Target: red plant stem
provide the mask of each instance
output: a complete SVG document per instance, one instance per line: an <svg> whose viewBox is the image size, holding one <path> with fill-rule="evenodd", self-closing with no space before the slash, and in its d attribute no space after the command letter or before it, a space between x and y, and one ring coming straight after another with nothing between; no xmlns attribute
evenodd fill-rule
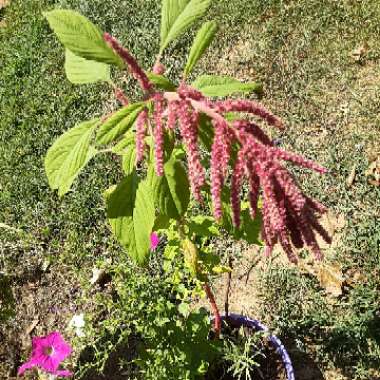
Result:
<svg viewBox="0 0 380 380"><path fill-rule="evenodd" d="M220 335L221 331L221 319L219 310L216 304L214 296L212 291L207 281L204 285L204 289L206 293L208 299L214 316L214 326L215 338L218 339Z"/></svg>
<svg viewBox="0 0 380 380"><path fill-rule="evenodd" d="M121 88L116 87L114 88L115 96L120 103L124 106L126 106L130 103L129 102L128 98L127 98Z"/></svg>

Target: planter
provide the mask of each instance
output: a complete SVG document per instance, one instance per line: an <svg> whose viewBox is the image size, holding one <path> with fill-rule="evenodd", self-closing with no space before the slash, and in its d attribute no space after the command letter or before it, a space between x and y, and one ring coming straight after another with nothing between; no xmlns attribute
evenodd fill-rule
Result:
<svg viewBox="0 0 380 380"><path fill-rule="evenodd" d="M281 357L281 361L286 373L287 380L295 380L294 371L291 361L290 357L281 341L277 337L273 335L269 335L268 339L272 345L275 349L277 354ZM237 327L237 328L242 326L253 329L257 331L268 331L267 327L256 320L245 317L241 315L229 313L228 318L228 324L233 327ZM222 316L222 320L226 320L226 316Z"/></svg>

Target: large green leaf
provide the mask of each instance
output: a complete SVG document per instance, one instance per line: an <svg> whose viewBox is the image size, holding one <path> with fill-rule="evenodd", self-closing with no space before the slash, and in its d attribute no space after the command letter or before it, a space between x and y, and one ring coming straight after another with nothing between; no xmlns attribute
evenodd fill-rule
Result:
<svg viewBox="0 0 380 380"><path fill-rule="evenodd" d="M122 156L122 167L125 175L132 173L136 166L136 152L135 133L130 130L125 135L118 144L113 147L112 152Z"/></svg>
<svg viewBox="0 0 380 380"><path fill-rule="evenodd" d="M192 46L190 52L184 72L185 76L188 76L198 61L202 56L211 43L217 31L217 25L215 21L211 21L204 23L198 32L196 36Z"/></svg>
<svg viewBox="0 0 380 380"><path fill-rule="evenodd" d="M98 130L96 138L97 143L102 144L107 144L113 141L119 137L128 130L133 124L144 106L144 103L135 103L124 107L119 110L105 121Z"/></svg>
<svg viewBox="0 0 380 380"><path fill-rule="evenodd" d="M201 75L192 83L192 87L200 91L203 95L211 97L218 96L227 96L231 95L235 93L248 93L253 92L262 93L262 85L258 83L252 82L247 83L243 83L231 77L227 76Z"/></svg>
<svg viewBox="0 0 380 380"><path fill-rule="evenodd" d="M106 195L107 205L107 215L113 232L118 240L127 250L131 258L141 265L145 263L149 254L150 242L150 236L154 224L155 216L155 212L152 198L149 187L146 180L139 183L135 171L126 176L120 184Z"/></svg>
<svg viewBox="0 0 380 380"><path fill-rule="evenodd" d="M66 75L70 82L74 84L81 84L94 83L100 81L110 81L110 66L104 63L90 60L80 57L71 52L70 50L66 49L65 68Z"/></svg>
<svg viewBox="0 0 380 380"><path fill-rule="evenodd" d="M247 243L252 244L262 245L260 237L261 228L262 224L262 215L260 209L258 209L255 219L253 221L250 215L249 205L247 201L243 201L241 205L241 219L240 228L238 229L233 226L232 219L232 209L230 201L230 189L224 187L222 191L223 219L223 226L226 231L234 237L234 239L239 240L241 239L246 241Z"/></svg>
<svg viewBox="0 0 380 380"><path fill-rule="evenodd" d="M196 215L190 219L188 224L189 232L189 236L192 236L194 234L197 236L202 236L207 237L220 235L218 228L213 217L209 216L200 215Z"/></svg>
<svg viewBox="0 0 380 380"><path fill-rule="evenodd" d="M149 175L150 185L152 189L153 198L156 205L162 214L169 216L170 218L177 219L184 215L188 207L190 196L190 187L185 169L179 157L182 153L178 151L174 151L171 157L164 165L164 175L160 177L156 176L154 169L151 167L149 171Z"/></svg>
<svg viewBox="0 0 380 380"><path fill-rule="evenodd" d="M132 237L130 231L133 230L133 211L135 202L137 186L138 186L138 178L135 172L133 172L126 176L115 188L111 189L106 193L107 211L107 216L114 234L118 240L125 248L129 247Z"/></svg>
<svg viewBox="0 0 380 380"><path fill-rule="evenodd" d="M198 135L201 142L210 153L212 145L214 137L214 130L210 117L204 114L200 114L199 122Z"/></svg>
<svg viewBox="0 0 380 380"><path fill-rule="evenodd" d="M146 73L149 79L157 88L168 91L175 91L176 87L169 79L162 75L155 74L150 72Z"/></svg>
<svg viewBox="0 0 380 380"><path fill-rule="evenodd" d="M204 15L210 4L211 0L163 0L161 26L161 37L160 54L166 48L168 44L184 32L198 19Z"/></svg>
<svg viewBox="0 0 380 380"><path fill-rule="evenodd" d="M155 220L155 210L150 187L146 179L138 185L133 216L135 243L135 257L133 257L138 263L143 264L147 259L150 248L150 237Z"/></svg>
<svg viewBox="0 0 380 380"><path fill-rule="evenodd" d="M95 119L80 124L66 132L58 138L48 151L45 160L45 168L51 189L58 189L59 197L68 192L74 180L82 169L97 152L90 144L94 130L99 120Z"/></svg>
<svg viewBox="0 0 380 380"><path fill-rule="evenodd" d="M110 64L114 64L122 68L124 64L122 60L106 43L103 38L102 31L85 17L75 11L62 9L57 9L49 12L44 12L44 15L47 19L50 26L64 46L76 55L86 59Z"/></svg>

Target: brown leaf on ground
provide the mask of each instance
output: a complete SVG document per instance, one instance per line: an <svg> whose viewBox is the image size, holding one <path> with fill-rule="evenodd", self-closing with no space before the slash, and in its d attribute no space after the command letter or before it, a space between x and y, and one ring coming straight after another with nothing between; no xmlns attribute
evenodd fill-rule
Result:
<svg viewBox="0 0 380 380"><path fill-rule="evenodd" d="M0 9L4 8L10 4L10 0L0 0Z"/></svg>
<svg viewBox="0 0 380 380"><path fill-rule="evenodd" d="M380 156L377 157L377 158L372 161L365 173L370 184L376 186L380 186Z"/></svg>
<svg viewBox="0 0 380 380"><path fill-rule="evenodd" d="M342 293L342 287L345 280L344 276L343 276L341 268L339 264L333 264L321 263L318 270L317 275L321 285L325 290L328 293L335 297L339 297Z"/></svg>
<svg viewBox="0 0 380 380"><path fill-rule="evenodd" d="M25 335L30 335L36 327L38 325L39 321L39 317L37 316L27 327L25 331Z"/></svg>
<svg viewBox="0 0 380 380"><path fill-rule="evenodd" d="M355 61L357 62L361 61L363 57L367 54L368 50L368 44L365 42L354 50L353 50L351 54Z"/></svg>
<svg viewBox="0 0 380 380"><path fill-rule="evenodd" d="M347 281L345 281L348 286L354 286L359 283L363 283L367 282L367 278L366 277L363 273L356 269L352 268L350 268L345 274L346 280Z"/></svg>
<svg viewBox="0 0 380 380"><path fill-rule="evenodd" d="M355 180L356 174L356 168L357 168L356 164L354 164L349 175L346 180L346 184L349 189L353 184Z"/></svg>

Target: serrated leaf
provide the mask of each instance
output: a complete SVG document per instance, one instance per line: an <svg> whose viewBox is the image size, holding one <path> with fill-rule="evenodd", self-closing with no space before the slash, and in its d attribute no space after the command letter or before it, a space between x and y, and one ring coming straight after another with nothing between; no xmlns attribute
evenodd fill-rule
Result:
<svg viewBox="0 0 380 380"><path fill-rule="evenodd" d="M262 85L258 83L252 82L247 83L243 83L234 78L227 76L203 75L195 80L191 85L191 86L200 91L204 95L210 97L222 97L231 95L237 93L248 93L253 92L262 93Z"/></svg>
<svg viewBox="0 0 380 380"><path fill-rule="evenodd" d="M118 240L125 248L129 247L132 238L131 229L133 233L133 211L135 202L137 186L138 186L138 179L136 173L134 172L128 175L115 187L109 190L105 195L107 206L107 217L110 223L112 231Z"/></svg>
<svg viewBox="0 0 380 380"><path fill-rule="evenodd" d="M98 27L82 15L72 10L58 9L43 13L48 21L50 26L53 30L62 44L68 49L76 55L86 59L110 64L114 64L122 68L124 64L120 57L107 45L103 38L103 34Z"/></svg>
<svg viewBox="0 0 380 380"><path fill-rule="evenodd" d="M132 258L140 264L144 264L146 262L150 249L150 237L155 219L155 210L150 187L146 179L139 184L137 191L133 216L134 227L135 243L136 248L135 252L136 256Z"/></svg>
<svg viewBox="0 0 380 380"><path fill-rule="evenodd" d="M211 151L211 148L214 137L214 130L210 117L204 114L200 114L199 123L198 135L201 142L208 151Z"/></svg>
<svg viewBox="0 0 380 380"><path fill-rule="evenodd" d="M193 0L189 1L181 0L163 0L161 27L161 37L160 54L166 48L168 44L179 36L184 32L198 19L204 15L210 4L211 0Z"/></svg>
<svg viewBox="0 0 380 380"><path fill-rule="evenodd" d="M86 59L78 56L71 52L70 50L66 49L65 65L65 69L66 75L70 82L74 84L81 84L94 83L100 81L110 81L110 66L107 64Z"/></svg>
<svg viewBox="0 0 380 380"><path fill-rule="evenodd" d="M135 139L135 135L131 130L120 140L121 141L112 148L112 152L122 156L122 167L125 175L131 174L136 165L136 150Z"/></svg>
<svg viewBox="0 0 380 380"><path fill-rule="evenodd" d="M256 216L253 221L250 215L248 202L242 202L241 209L241 221L240 228L236 229L233 225L232 220L232 210L230 202L230 190L225 186L222 191L223 220L223 226L229 234L230 234L237 240L242 239L251 244L263 245L260 237L262 222L262 214L258 208Z"/></svg>
<svg viewBox="0 0 380 380"><path fill-rule="evenodd" d="M93 133L99 119L95 119L80 124L61 135L49 149L45 158L45 169L48 178L49 184L52 189L58 189L59 197L68 192L74 180L82 169L97 152L95 148L90 145Z"/></svg>
<svg viewBox="0 0 380 380"><path fill-rule="evenodd" d="M136 165L136 151L135 146L131 146L129 150L122 156L122 168L124 173L127 174L131 173L134 169Z"/></svg>
<svg viewBox="0 0 380 380"><path fill-rule="evenodd" d="M107 216L111 225L112 230L118 240L127 250L130 257L139 264L143 265L146 261L148 257L150 245L150 236L154 224L155 216L155 211L152 198L149 187L146 180L139 183L135 170L132 173L125 177L121 183L106 196L107 206Z"/></svg>
<svg viewBox="0 0 380 380"><path fill-rule="evenodd" d="M215 236L219 235L219 231L215 224L215 220L214 218L209 216L198 215L196 216L191 218L191 219L188 224L189 231L190 237L193 233L197 236L203 236L207 237L211 236Z"/></svg>
<svg viewBox="0 0 380 380"><path fill-rule="evenodd" d="M204 23L198 32L195 38L192 46L190 51L186 66L184 72L185 76L188 76L196 64L202 56L211 43L217 31L217 25L215 21L211 21Z"/></svg>
<svg viewBox="0 0 380 380"><path fill-rule="evenodd" d="M189 1L190 0L162 0L161 21L161 31L160 29L161 46L168 36L169 32L175 21L185 8Z"/></svg>
<svg viewBox="0 0 380 380"><path fill-rule="evenodd" d="M111 149L112 153L118 154L119 155L123 155L129 150L132 145L134 146L135 144L135 134L133 131L129 130L117 144Z"/></svg>
<svg viewBox="0 0 380 380"><path fill-rule="evenodd" d="M138 115L144 107L144 103L135 103L124 107L119 110L113 115L106 120L100 127L97 133L96 140L98 144L107 144L115 140L123 134L129 130L135 121Z"/></svg>
<svg viewBox="0 0 380 380"><path fill-rule="evenodd" d="M152 167L149 172L149 178L154 200L161 213L175 219L179 219L187 210L190 198L189 183L185 169L179 157L181 153L175 150L164 166L164 175L160 177L156 175Z"/></svg>
<svg viewBox="0 0 380 380"><path fill-rule="evenodd" d="M148 79L158 88L163 90L170 91L175 91L176 87L169 79L162 75L155 74L150 72L147 72Z"/></svg>

